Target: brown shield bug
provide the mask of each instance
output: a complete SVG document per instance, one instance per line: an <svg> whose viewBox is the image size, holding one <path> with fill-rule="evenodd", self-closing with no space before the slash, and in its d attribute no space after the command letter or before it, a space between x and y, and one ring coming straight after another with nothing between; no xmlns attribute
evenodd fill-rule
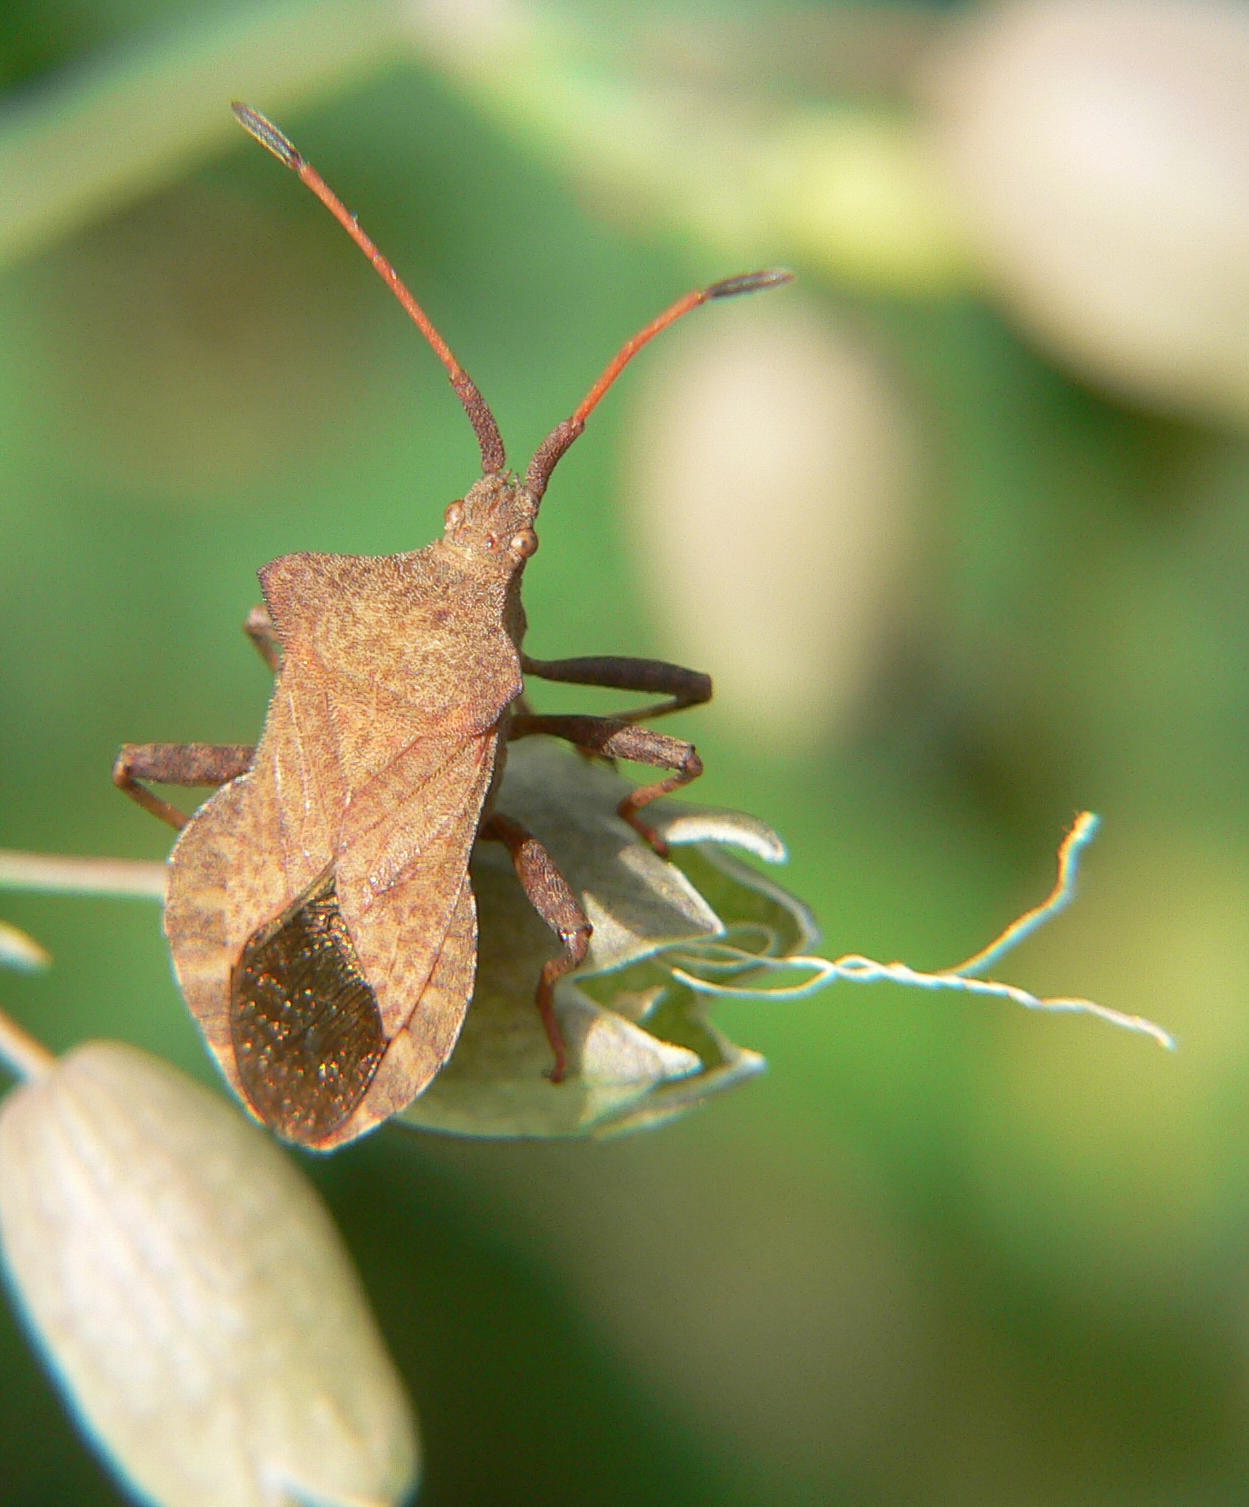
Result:
<svg viewBox="0 0 1249 1507"><path fill-rule="evenodd" d="M589 754L641 762L668 772L623 800L618 813L660 852L663 845L639 814L650 801L697 777L703 768L692 744L639 726L642 720L705 701L712 692L708 676L663 662L617 657L535 660L523 652L522 572L538 545L533 525L552 471L625 365L654 335L703 302L784 284L791 274L770 270L732 278L684 296L624 345L574 414L541 442L522 479L510 472L492 411L406 287L331 189L277 128L249 107L234 105L239 122L320 197L371 261L443 362L480 443L483 476L446 511L443 537L417 551L382 557L298 553L276 559L259 572L265 605L252 611L246 629L277 677L258 746L143 744L123 747L113 774L120 789L181 831L171 856L165 927L181 988L227 1078L257 1117L286 1139L324 1150L348 1141L405 1107L433 1079L452 1051L475 984L477 920L467 863L475 840L504 843L527 895L563 948L541 971L536 1000L552 1049L556 1082L568 1065L552 999L556 982L584 958L592 928L570 887L537 838L493 806L508 739L541 733L562 737ZM524 675L665 698L611 717L538 715L521 700ZM190 819L141 782L219 787Z"/></svg>

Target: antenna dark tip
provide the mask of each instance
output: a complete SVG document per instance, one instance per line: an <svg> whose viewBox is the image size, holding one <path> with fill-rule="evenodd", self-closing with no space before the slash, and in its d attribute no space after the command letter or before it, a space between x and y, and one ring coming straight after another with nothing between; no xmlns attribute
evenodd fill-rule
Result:
<svg viewBox="0 0 1249 1507"><path fill-rule="evenodd" d="M784 269L767 269L731 277L685 295L624 344L572 417L553 430L536 452L526 475L526 486L536 500L542 497L553 469L565 452L584 430L586 420L623 369L642 347L677 320L707 301L740 295L782 285L794 280L794 273Z"/></svg>
<svg viewBox="0 0 1249 1507"><path fill-rule="evenodd" d="M767 269L723 279L704 290L708 299L718 299L749 293L783 285L794 281L795 274L786 269Z"/></svg>
<svg viewBox="0 0 1249 1507"><path fill-rule="evenodd" d="M298 173L304 164L304 160L292 143L267 117L242 102L234 101L231 106L233 114L246 131L264 146L287 167Z"/></svg>

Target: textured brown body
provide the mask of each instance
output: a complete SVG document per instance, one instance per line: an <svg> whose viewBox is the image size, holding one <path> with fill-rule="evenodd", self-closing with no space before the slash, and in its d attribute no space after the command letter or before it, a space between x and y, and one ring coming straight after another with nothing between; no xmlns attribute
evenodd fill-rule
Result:
<svg viewBox="0 0 1249 1507"><path fill-rule="evenodd" d="M477 921L466 865L497 773L508 706L521 691L518 561L507 559L508 574L483 569L472 552L442 539L417 552L379 558L298 554L277 559L260 574L266 603L283 650L278 678L252 770L219 789L184 829L174 849L165 927L185 997L239 1093L256 1107L257 1090L237 1049L249 1002L233 985L244 946L328 876L376 1010L381 1057L360 1071L367 1033L350 1037L322 1059L323 1082L268 1105L264 1117L290 1137L326 1146L363 1131L405 1105L435 1076L453 1047L472 991ZM500 500L511 489L495 480Z"/></svg>

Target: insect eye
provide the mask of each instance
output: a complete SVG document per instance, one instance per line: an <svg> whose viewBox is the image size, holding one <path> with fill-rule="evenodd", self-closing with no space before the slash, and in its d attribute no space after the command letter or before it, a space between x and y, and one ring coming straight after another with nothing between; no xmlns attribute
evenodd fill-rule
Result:
<svg viewBox="0 0 1249 1507"><path fill-rule="evenodd" d="M449 504L444 515L444 524L447 529L453 529L459 526L462 516L462 500L455 500Z"/></svg>
<svg viewBox="0 0 1249 1507"><path fill-rule="evenodd" d="M525 528L513 535L509 542L509 551L519 558L526 559L533 555L538 547L538 539L533 529Z"/></svg>

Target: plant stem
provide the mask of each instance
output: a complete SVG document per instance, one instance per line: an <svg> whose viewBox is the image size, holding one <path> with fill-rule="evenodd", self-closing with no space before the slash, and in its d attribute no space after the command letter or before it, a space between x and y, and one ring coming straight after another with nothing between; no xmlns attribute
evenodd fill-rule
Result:
<svg viewBox="0 0 1249 1507"><path fill-rule="evenodd" d="M15 889L74 894L98 894L147 898L164 901L167 872L164 862L52 855L0 849L0 889Z"/></svg>
<svg viewBox="0 0 1249 1507"><path fill-rule="evenodd" d="M163 27L137 42L111 51L11 104L0 126L0 263L39 250L83 224L177 180L225 144L239 142L227 105L232 95L244 95L277 112L322 93L348 88L360 77L377 71L398 53L399 8L392 4L337 0L233 8L209 20Z"/></svg>

